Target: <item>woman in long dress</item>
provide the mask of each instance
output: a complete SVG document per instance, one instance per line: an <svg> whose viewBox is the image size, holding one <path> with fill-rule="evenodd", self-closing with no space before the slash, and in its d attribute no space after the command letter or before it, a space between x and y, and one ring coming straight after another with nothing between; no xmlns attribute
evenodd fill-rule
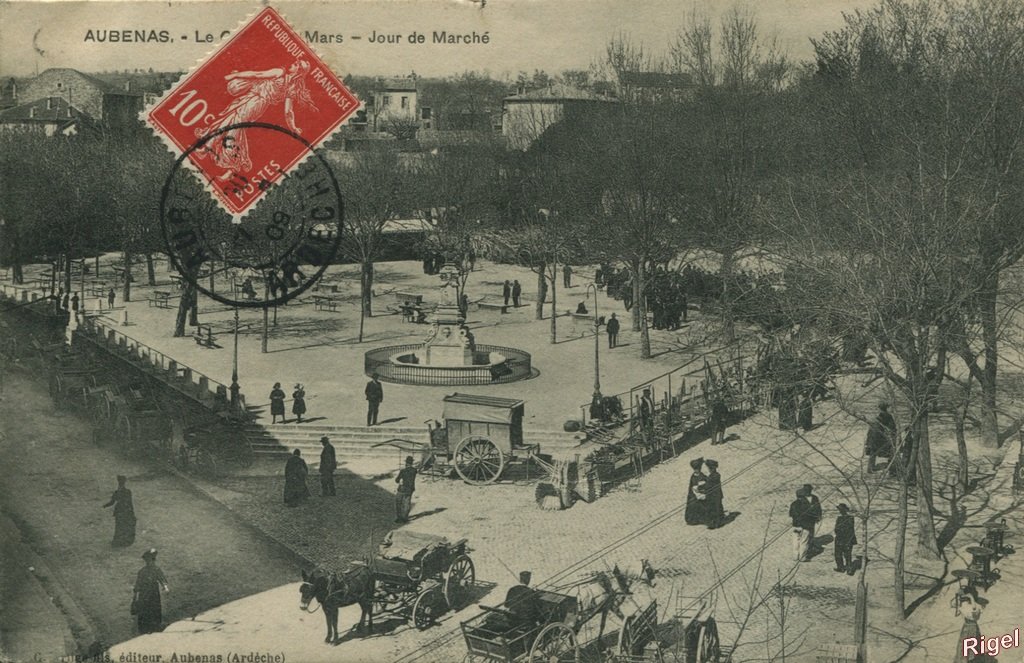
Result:
<svg viewBox="0 0 1024 663"><path fill-rule="evenodd" d="M285 416L285 393L281 388L280 382L274 384L273 388L269 395L271 408L272 423L277 423L277 417L281 418L282 423L286 423Z"/></svg>
<svg viewBox="0 0 1024 663"><path fill-rule="evenodd" d="M276 68L260 71L236 71L225 76L228 92L236 98L204 127L196 130L197 137L202 138L237 124L257 122L271 106L283 104L285 121L289 129L296 134L302 133L295 120L294 107L296 99L316 112L316 107L305 84L305 77L310 68L310 63L300 59L292 63L287 70ZM219 134L196 152L199 157L207 156L226 171L218 179L229 180L233 174L251 171L253 165L249 153L246 127L236 127Z"/></svg>
<svg viewBox="0 0 1024 663"><path fill-rule="evenodd" d="M132 545L135 539L136 522L131 491L126 488L126 476L117 476L118 487L113 493L110 500L102 507L107 508L113 506L113 515L115 523L115 528L112 543L113 547L124 547Z"/></svg>
<svg viewBox="0 0 1024 663"><path fill-rule="evenodd" d="M296 384L295 389L292 396L293 398L292 413L296 416L298 424L302 422L302 416L306 413L305 394L304 387L300 384Z"/></svg>
<svg viewBox="0 0 1024 663"><path fill-rule="evenodd" d="M138 572L133 592L132 613L136 615L139 634L158 632L162 629L162 613L161 590L165 592L169 591L166 579L162 571L155 563L157 553L156 549L148 549L142 556L145 561L145 566Z"/></svg>
<svg viewBox="0 0 1024 663"><path fill-rule="evenodd" d="M704 524L706 519L706 511L704 491L708 477L702 473L703 458L691 460L690 464L694 471L689 480L684 516L685 522L689 525L695 525Z"/></svg>
<svg viewBox="0 0 1024 663"><path fill-rule="evenodd" d="M310 494L307 484L308 466L300 456L300 450L295 449L286 464L285 471L284 502L286 506L292 507L297 506L309 498Z"/></svg>

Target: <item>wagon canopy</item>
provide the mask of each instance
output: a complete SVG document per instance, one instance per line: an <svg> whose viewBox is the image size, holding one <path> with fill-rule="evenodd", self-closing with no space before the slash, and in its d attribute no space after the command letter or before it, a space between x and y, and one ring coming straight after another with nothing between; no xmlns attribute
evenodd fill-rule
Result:
<svg viewBox="0 0 1024 663"><path fill-rule="evenodd" d="M514 399L456 393L443 398L444 405L443 418L447 420L453 420L512 425L515 420L521 420L525 401Z"/></svg>

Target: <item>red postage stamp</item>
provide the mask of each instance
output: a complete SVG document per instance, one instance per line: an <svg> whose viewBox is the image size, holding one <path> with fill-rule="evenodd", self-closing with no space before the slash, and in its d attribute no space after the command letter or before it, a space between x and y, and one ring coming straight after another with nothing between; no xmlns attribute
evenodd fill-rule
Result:
<svg viewBox="0 0 1024 663"><path fill-rule="evenodd" d="M188 160L220 205L237 220L256 204L270 187L297 166L360 106L356 97L273 8L265 8L167 92L154 105L143 112L143 119L179 157L189 151ZM272 125L288 131L254 131L254 124Z"/></svg>

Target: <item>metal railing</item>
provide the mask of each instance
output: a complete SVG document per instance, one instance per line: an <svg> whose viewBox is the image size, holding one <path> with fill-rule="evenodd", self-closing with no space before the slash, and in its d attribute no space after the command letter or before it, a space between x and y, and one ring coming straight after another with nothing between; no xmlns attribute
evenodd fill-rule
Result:
<svg viewBox="0 0 1024 663"><path fill-rule="evenodd" d="M120 358L137 367L151 369L155 377L170 387L208 407L224 405L229 393L226 385L112 327L111 325L93 317L84 317L77 331L84 338L104 348L111 354ZM244 398L240 393L239 397L244 407Z"/></svg>
<svg viewBox="0 0 1024 663"><path fill-rule="evenodd" d="M430 366L421 364L394 362L393 358L413 353L423 349L422 343L382 347L366 352L364 358L364 370L367 375L377 374L382 381L414 385L449 386L506 383L528 378L532 375L531 355L519 349L496 345L476 344L475 355L479 358L487 357L492 353L497 353L505 357L505 362L494 366L479 364L471 366Z"/></svg>

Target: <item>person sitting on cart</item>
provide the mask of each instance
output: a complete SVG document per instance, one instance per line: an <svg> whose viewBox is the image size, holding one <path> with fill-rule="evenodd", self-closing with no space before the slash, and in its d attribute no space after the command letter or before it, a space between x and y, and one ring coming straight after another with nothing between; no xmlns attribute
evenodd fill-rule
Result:
<svg viewBox="0 0 1024 663"><path fill-rule="evenodd" d="M529 586L532 576L529 571L522 571L519 575L519 584L509 588L505 598L504 607L524 624L535 624L541 622L543 618L540 601L537 594L537 590Z"/></svg>

